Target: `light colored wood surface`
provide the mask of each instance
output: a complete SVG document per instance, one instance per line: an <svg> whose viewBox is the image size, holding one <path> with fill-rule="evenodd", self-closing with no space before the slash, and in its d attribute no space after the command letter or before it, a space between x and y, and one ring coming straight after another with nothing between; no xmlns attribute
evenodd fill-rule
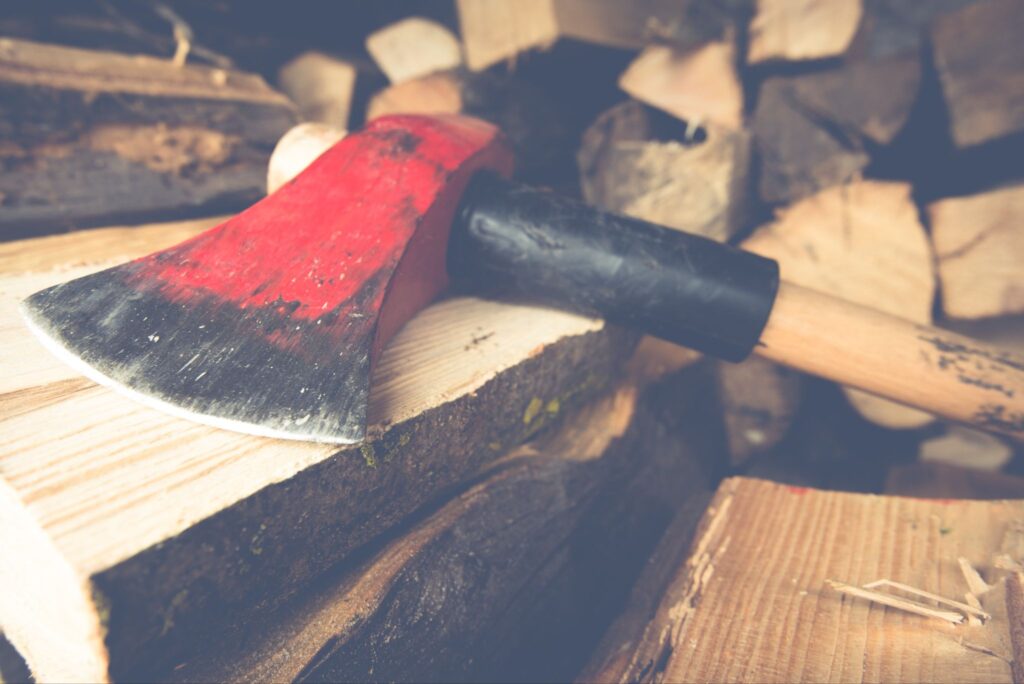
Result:
<svg viewBox="0 0 1024 684"><path fill-rule="evenodd" d="M559 33L553 0L458 0L457 4L467 66L475 70L480 70L507 59L512 59L523 50L550 47L557 40Z"/></svg>
<svg viewBox="0 0 1024 684"><path fill-rule="evenodd" d="M729 40L711 42L688 51L678 50L666 45L652 45L645 48L631 63L619 79L619 86L633 98L694 124L713 123L731 130L741 129L743 114L743 91L736 68L734 44Z"/></svg>
<svg viewBox="0 0 1024 684"><path fill-rule="evenodd" d="M942 287L942 304L944 312L950 317L967 319L1024 313L1024 183L967 197L948 198L932 203L927 208Z"/></svg>
<svg viewBox="0 0 1024 684"><path fill-rule="evenodd" d="M1020 438L1024 437L1024 358L967 337L925 326L799 286L783 283L756 353L783 364L954 420Z"/></svg>
<svg viewBox="0 0 1024 684"><path fill-rule="evenodd" d="M353 95L357 77L357 69L353 64L320 52L310 51L299 55L282 66L278 74L278 84L297 106L304 121L311 121L344 128L348 127Z"/></svg>
<svg viewBox="0 0 1024 684"><path fill-rule="evenodd" d="M844 53L854 37L862 16L863 9L861 0L757 0L756 11L749 28L748 62L756 63L772 60L802 60L835 57Z"/></svg>
<svg viewBox="0 0 1024 684"><path fill-rule="evenodd" d="M498 426L504 424L504 439L524 438L573 401L601 386L601 347L575 343L602 339L603 323L556 311L463 298L445 300L420 313L389 345L378 366L371 395L371 443L341 452L328 446L258 438L214 429L166 416L83 379L48 354L29 334L18 314L17 301L36 290L169 245L208 226L210 220L138 229L107 229L0 246L0 454L0 547L20 551L0 558L0 619L11 639L45 678L105 680L108 654L102 641L111 610L148 610L135 595L127 607L98 594L91 578L154 555L181 556L160 565L190 567L189 556L222 547L224 555L196 566L164 586L165 576L138 584L163 607L196 595L205 573L232 573L241 553L251 581L271 577L259 564L293 564L285 575L290 583L316 570L316 565L396 518L393 505L406 508L497 455ZM237 529L215 525L202 528L230 536L195 550L196 526L226 510L252 505L265 519L252 543L235 548ZM348 537L315 551L315 562L285 548L310 533L310 549L316 548L315 535L347 516L330 506L377 507L373 516L361 511ZM286 509L274 508L274 484L293 489L294 505ZM188 617L180 604L173 619L155 628L162 638ZM503 400L506 413L488 409L486 419L466 408ZM542 410L524 419L533 392L541 392ZM323 468L341 469L333 483L319 480ZM444 453L433 447L444 429ZM550 355L557 348L568 353L558 359ZM357 504L365 496L386 498Z"/></svg>
<svg viewBox="0 0 1024 684"><path fill-rule="evenodd" d="M824 190L781 211L774 222L758 230L743 245L747 249L779 261L784 280L919 323L931 323L935 281L932 252L908 184L865 181ZM869 420L893 428L919 427L932 421L932 417L920 411L855 391L846 393L856 409Z"/></svg>
<svg viewBox="0 0 1024 684"><path fill-rule="evenodd" d="M594 681L739 682L1010 682L1013 651L1003 597L983 595L982 607L994 617L989 623L955 625L842 595L825 585L830 579L858 586L885 578L961 602L969 589L957 559L964 556L990 584L1004 574L993 566L993 556L1004 552L1019 560L1024 550L1024 501L935 501L818 491L741 478L725 480L708 509L689 556L663 594L662 601L637 641L621 645L631 654L626 668L620 663L594 676Z"/></svg>
<svg viewBox="0 0 1024 684"><path fill-rule="evenodd" d="M451 31L438 22L420 17L408 17L369 34L365 42L367 50L392 84L405 81L435 72L455 68L462 64L462 46Z"/></svg>

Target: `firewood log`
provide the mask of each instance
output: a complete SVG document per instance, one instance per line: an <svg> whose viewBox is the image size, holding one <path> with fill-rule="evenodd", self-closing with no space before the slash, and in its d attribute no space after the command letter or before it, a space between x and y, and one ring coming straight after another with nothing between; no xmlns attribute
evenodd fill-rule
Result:
<svg viewBox="0 0 1024 684"><path fill-rule="evenodd" d="M931 38L934 60L949 111L952 137L958 146L966 147L1024 130L1024 43L1019 39L1024 30L1024 6L1016 0L993 0L971 4L955 12L940 16L934 23Z"/></svg>
<svg viewBox="0 0 1024 684"><path fill-rule="evenodd" d="M721 404L731 462L734 467L742 466L752 455L771 449L784 438L796 415L801 399L801 374L759 357L752 357L741 363L735 364L720 362L715 365L719 400Z"/></svg>
<svg viewBox="0 0 1024 684"><path fill-rule="evenodd" d="M752 129L762 158L760 188L761 198L770 203L793 202L825 188L858 179L870 160L864 143L888 144L904 126L916 97L920 76L919 60L915 52L887 58L855 61L834 70L800 76L771 78L763 84L753 118Z"/></svg>
<svg viewBox="0 0 1024 684"><path fill-rule="evenodd" d="M582 192L587 201L603 208L723 241L728 239L743 227L748 203L750 143L747 133L709 125L699 129L699 135L688 139L682 122L665 120L636 102L627 101L605 112L584 133L582 146L577 156Z"/></svg>
<svg viewBox="0 0 1024 684"><path fill-rule="evenodd" d="M1024 229L1024 183L971 196L942 199L929 205L927 209L941 284L943 312L949 317L967 319L1024 313Z"/></svg>
<svg viewBox="0 0 1024 684"><path fill-rule="evenodd" d="M935 290L932 253L907 184L865 181L827 189L780 212L776 221L756 231L744 244L747 249L779 260L783 276L787 280L918 322L930 323ZM929 414L854 390L846 390L851 403L868 419L889 427L918 427L934 420Z"/></svg>
<svg viewBox="0 0 1024 684"><path fill-rule="evenodd" d="M419 17L409 17L384 27L366 37L366 49L391 83L398 83L439 71L444 71L461 66L462 62L461 46L457 38L444 26L437 22Z"/></svg>
<svg viewBox="0 0 1024 684"><path fill-rule="evenodd" d="M353 63L317 51L309 51L296 56L281 67L278 73L278 83L283 92L298 106L302 120L344 128L348 128L358 69Z"/></svg>
<svg viewBox="0 0 1024 684"><path fill-rule="evenodd" d="M173 666L232 623L254 620L349 554L519 442L528 439L610 383L632 341L598 321L542 309L458 297L441 302L414 318L386 349L375 376L370 409L370 439L361 446L345 448L251 437L170 418L83 379L44 350L21 322L15 303L32 291L171 244L204 228L208 223L113 229L0 245L0 333L5 353L0 361L0 429L5 437L0 452L0 548L19 550L0 556L0 625L42 680L121 678L135 668Z"/></svg>
<svg viewBox="0 0 1024 684"><path fill-rule="evenodd" d="M612 508L621 517L623 503L634 509L645 502L634 485L662 459L670 465L676 485L670 511L692 498L706 502L709 490L699 477L700 439L690 443L679 430L667 430L655 417L667 397L626 384L568 418L556 432L506 453L471 484L378 549L365 562L333 571L260 624L248 624L223 635L218 646L179 663L173 671L148 675L180 681L344 681L395 680L478 681L553 678L525 662L507 662L534 630L546 631L545 623L566 621L603 599L587 589L602 585L602 577L615 572L615 555L627 551L627 537L648 534L651 510L625 525L630 533L609 538L606 524L593 524ZM692 402L707 382L676 383L676 388ZM699 422L696 411L685 420L693 434ZM538 649L558 651L553 634L549 646ZM534 649L525 660L537 660L543 656Z"/></svg>
<svg viewBox="0 0 1024 684"><path fill-rule="evenodd" d="M773 60L804 60L842 56L850 44L861 21L863 10L862 0L757 0L755 13L750 22L747 61L752 64Z"/></svg>
<svg viewBox="0 0 1024 684"><path fill-rule="evenodd" d="M963 612L926 606L917 615L838 593L828 581L857 586L888 579L962 603L966 586L960 558L985 574L985 581L999 586L1004 573L994 567L994 556L1024 542L1019 524L1024 502L936 501L815 490L743 478L724 480L707 510L685 561L675 561L671 579L651 582L660 599L642 620L628 610L611 630L578 680L586 682L729 681L844 681L855 678L945 682L1013 682L1010 664L1017 647L1002 590L977 597L991 619L985 626L969 626ZM673 558L667 537L654 558ZM928 614L962 621L962 628L938 620ZM970 629L970 646L953 635ZM633 596L644 596L644 587L638 587Z"/></svg>
<svg viewBox="0 0 1024 684"><path fill-rule="evenodd" d="M267 159L278 138L296 122L295 110L287 98L269 88L259 76L215 68L173 65L171 61L3 39L0 43L0 156L0 230L5 238L118 221L166 219L242 208L263 195Z"/></svg>
<svg viewBox="0 0 1024 684"><path fill-rule="evenodd" d="M673 44L684 49L721 37L732 21L732 11L723 3L686 0L635 0L626 4L616 0L458 0L457 4L467 63L472 70L480 70L502 61L515 59L518 54L528 50L549 48L562 37L618 48L639 49L654 41Z"/></svg>
<svg viewBox="0 0 1024 684"><path fill-rule="evenodd" d="M619 86L633 98L669 113L681 119L698 124L709 122L733 130L741 129L743 116L743 91L737 71L734 42L730 37L723 40L710 42L688 50L682 50L666 45L652 45L644 49L619 78Z"/></svg>

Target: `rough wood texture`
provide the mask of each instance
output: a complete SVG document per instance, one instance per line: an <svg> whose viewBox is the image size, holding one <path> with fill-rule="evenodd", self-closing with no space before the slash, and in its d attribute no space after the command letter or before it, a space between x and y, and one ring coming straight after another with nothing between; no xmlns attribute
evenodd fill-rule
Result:
<svg viewBox="0 0 1024 684"><path fill-rule="evenodd" d="M292 104L255 75L196 66L176 67L164 60L66 48L5 39L0 40L0 179L0 229L7 237L120 221L179 217L204 211L242 208L263 195L267 159L276 141L297 120Z"/></svg>
<svg viewBox="0 0 1024 684"><path fill-rule="evenodd" d="M278 84L297 106L303 121L316 122L344 128L348 127L357 75L357 69L353 64L319 52L311 51L297 56L282 66L278 74Z"/></svg>
<svg viewBox="0 0 1024 684"><path fill-rule="evenodd" d="M785 436L797 413L801 396L801 376L794 371L758 357L753 357L737 364L718 362L715 367L719 400L721 404L732 465L740 466L753 455L770 449L780 442Z"/></svg>
<svg viewBox="0 0 1024 684"><path fill-rule="evenodd" d="M564 160L570 158L575 144L563 113L536 85L519 78L515 74L475 73L461 69L432 74L393 85L375 94L369 102L366 115L368 121L387 114L417 114L462 113L481 118L498 126L511 142L516 152L516 173L520 177L538 184L559 180Z"/></svg>
<svg viewBox="0 0 1024 684"><path fill-rule="evenodd" d="M583 195L588 202L606 209L723 241L737 233L744 226L749 192L750 139L748 133L711 126L700 129L701 136L688 141L682 122L664 120L637 102L627 101L605 112L586 130L577 158Z"/></svg>
<svg viewBox="0 0 1024 684"><path fill-rule="evenodd" d="M526 638L531 621L565 621L567 610L578 618L584 603L601 603L601 599L584 591L599 576L616 572L612 553L627 551L608 537L609 525L586 532L584 528L631 492L630 486L660 458L675 459L675 508L694 493L706 501L697 463L701 439L687 445L679 430L667 430L654 417L667 398L650 392L641 399L636 386L625 385L570 417L557 432L506 454L471 485L357 566L334 573L260 626L249 625L239 633L224 636L223 647L180 665L168 676L183 681L335 681L398 680L470 681L521 680L510 672L530 673L532 669L511 663L494 670ZM625 523L634 536L648 534L638 518ZM601 545L610 562L586 562ZM552 678L551 671L541 666L525 679ZM682 393L692 398L706 382L692 382ZM529 659L538 660L545 649L534 647ZM559 639L568 648L574 637L563 633ZM689 473L690 481L678 487L680 473ZM579 546L583 534L589 534L586 547ZM697 412L687 422L693 429Z"/></svg>
<svg viewBox="0 0 1024 684"><path fill-rule="evenodd" d="M964 556L991 583L999 573L993 566L993 555L1004 552L1019 560L1023 547L1024 502L923 501L812 490L735 477L724 482L705 516L685 564L679 565L648 622L618 643L622 652L587 671L585 681L724 681L792 682L857 681L1009 682L1013 655L1005 606L982 604L994 617L988 624L957 626L846 597L824 585L828 578L856 585L887 578L960 601L968 588L957 559Z"/></svg>
<svg viewBox="0 0 1024 684"><path fill-rule="evenodd" d="M745 242L745 248L779 260L785 280L920 323L930 323L935 287L931 250L907 184L866 181L827 189L780 212L775 222L761 228ZM927 414L858 392L850 392L849 396L855 407L868 419L890 427L917 427L933 420Z"/></svg>
<svg viewBox="0 0 1024 684"><path fill-rule="evenodd" d="M737 71L734 43L730 40L710 42L686 52L666 45L652 45L644 49L619 78L619 86L633 98L667 112L681 119L698 124L709 122L733 130L741 129L743 121L743 91Z"/></svg>
<svg viewBox="0 0 1024 684"><path fill-rule="evenodd" d="M1024 228L1024 185L1017 185L972 196L943 199L929 205L927 209L938 266L944 313L953 318L974 318L1024 313Z"/></svg>
<svg viewBox="0 0 1024 684"><path fill-rule="evenodd" d="M0 561L0 618L8 635L43 679L103 681L143 664L154 668L173 663L232 621L274 605L352 551L531 434L607 383L629 346L626 337L606 330L600 322L547 310L460 298L433 305L412 321L386 350L375 375L370 412L372 438L363 447L343 449L249 437L169 418L86 381L50 357L27 332L16 311L16 301L34 290L167 245L198 228L138 228L129 246L117 244L124 228L0 246L0 335L4 349L0 410L4 443L0 451L0 547L20 549Z"/></svg>
<svg viewBox="0 0 1024 684"><path fill-rule="evenodd" d="M835 57L842 55L850 44L860 23L863 12L862 0L757 0L755 13L749 25L748 63L757 63L772 60L802 60Z"/></svg>
<svg viewBox="0 0 1024 684"><path fill-rule="evenodd" d="M883 59L854 61L834 70L794 77L769 79L762 86L752 125L756 142L762 156L760 195L768 202L790 202L858 177L869 161L864 142L889 143L903 127L915 100L920 79L920 65L916 52Z"/></svg>
<svg viewBox="0 0 1024 684"><path fill-rule="evenodd" d="M458 0L457 5L468 67L478 71L504 60L514 60L519 53L533 49L546 49L563 37L619 48L637 49L657 40L686 48L721 36L729 22L729 12L724 3L683 0L636 0L626 3L615 0Z"/></svg>
<svg viewBox="0 0 1024 684"><path fill-rule="evenodd" d="M456 37L444 26L438 22L420 17L409 17L384 27L366 37L366 49L391 83L406 81L438 71L453 69L462 64L462 48Z"/></svg>
<svg viewBox="0 0 1024 684"><path fill-rule="evenodd" d="M934 59L950 114L951 133L955 143L963 148L1024 130L1024 43L1019 39L1024 30L1024 5L1016 0L989 0L974 3L958 11L939 17L933 25L931 37Z"/></svg>

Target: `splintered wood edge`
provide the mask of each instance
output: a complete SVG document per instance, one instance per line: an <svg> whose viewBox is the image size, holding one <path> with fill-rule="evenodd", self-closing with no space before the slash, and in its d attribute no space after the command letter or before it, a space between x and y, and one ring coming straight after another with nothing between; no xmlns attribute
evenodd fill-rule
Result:
<svg viewBox="0 0 1024 684"><path fill-rule="evenodd" d="M111 92L162 97L192 97L202 99L241 101L293 108L288 98L270 88L260 76L231 70L193 65L177 66L169 60L146 56L57 46L2 37L0 41L0 81L28 86L97 93Z"/></svg>
<svg viewBox="0 0 1024 684"><path fill-rule="evenodd" d="M32 554L15 554L2 570L14 573L8 588L18 586L16 577L40 577L42 585L6 595L31 593L40 601L82 613L65 625L78 669L98 681L109 656L101 635L115 606L86 583L109 570L133 573L203 542L194 525L211 519L203 534L227 534L222 513L229 509L260 512L248 499L278 482L297 487L295 476L324 461L346 470L349 480L373 483L377 465L394 458L390 473L426 467L403 464L422 449L437 451L434 435L444 425L452 431L441 480L465 477L465 471L499 455L502 444L484 439L485 448L463 434L470 429L511 439L524 439L571 403L601 389L593 373L611 373L627 337L605 334L602 322L556 311L463 298L440 302L421 313L393 341L381 360L371 404L375 441L347 450L238 435L178 421L138 406L101 387L73 385L79 378L28 340L21 346L47 366L46 382L55 395L21 415L8 413L17 392L45 390L0 385L0 405L6 406L2 430L10 439L0 460L3 483L13 491L1 501L6 516L26 516L38 532L40 548L49 545L67 572L63 575L36 573ZM87 264L64 271L52 260L30 258L32 240L5 246L0 269L0 315L14 320L0 326L0 335L20 340L28 333L19 326L12 299L30 282L32 289L106 266L101 257L120 233L108 230L61 236L43 241L56 254L68 254ZM37 643L54 643L47 634L33 630L29 617L9 601L2 614L14 641L44 678L66 679L52 652L41 654ZM480 391L492 407L508 393L533 397L524 408L515 400L501 420L448 424L451 410L470 415ZM207 227L204 222L176 228L172 239L157 227L142 228L134 245L120 245L119 260L146 253ZM130 496L96 499L90 473L96 471L121 480ZM424 340L448 345L461 361L433 375ZM432 493L420 486L376 517L386 522L406 514ZM145 589L153 604L166 606L182 588L175 583ZM288 552L268 543L259 561L275 569ZM355 546L382 532L364 520L348 541ZM136 435L109 455L111 434ZM91 448L81 440L99 439L100 426L115 431ZM23 272L25 265L54 267L43 273ZM373 498L380 487L371 486L354 499ZM534 375L505 374L521 364ZM40 424L47 425L45 443L40 443ZM158 483L162 496L148 495Z"/></svg>

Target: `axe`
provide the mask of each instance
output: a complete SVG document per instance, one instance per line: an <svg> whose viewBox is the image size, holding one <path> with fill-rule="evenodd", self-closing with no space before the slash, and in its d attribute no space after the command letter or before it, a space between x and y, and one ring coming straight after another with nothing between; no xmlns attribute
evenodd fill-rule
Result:
<svg viewBox="0 0 1024 684"><path fill-rule="evenodd" d="M296 178L231 220L170 249L35 293L22 304L29 325L53 351L87 375L165 410L218 426L268 436L344 444L363 440L371 371L386 342L454 279L485 295L517 296L595 316L734 362L754 352L771 360L953 419L1018 437L1024 432L1024 362L974 340L891 316L781 281L777 262L704 238L598 210L565 197L509 181L513 157L499 132L487 123L461 116L392 116L379 119L330 148Z"/></svg>

